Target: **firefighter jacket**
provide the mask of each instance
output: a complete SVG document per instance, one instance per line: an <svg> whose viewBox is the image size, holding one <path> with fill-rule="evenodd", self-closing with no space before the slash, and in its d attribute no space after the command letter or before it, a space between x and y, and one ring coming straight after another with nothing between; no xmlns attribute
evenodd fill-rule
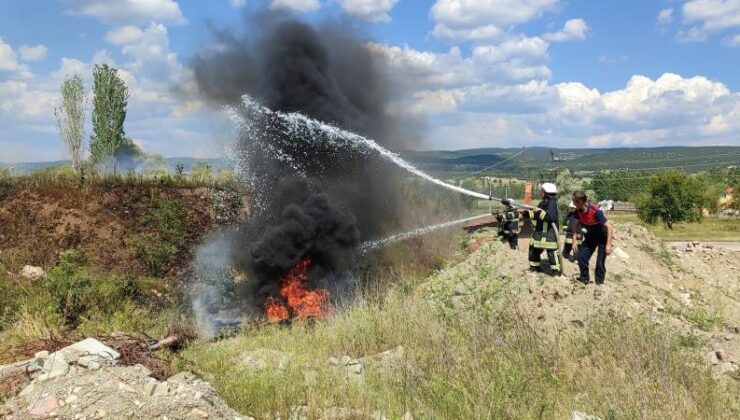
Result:
<svg viewBox="0 0 740 420"><path fill-rule="evenodd" d="M573 244L573 232L577 219L577 215L575 211L568 213L564 221L561 229L566 232L566 236L564 242L566 244ZM579 245L582 244L582 235L578 238L577 242Z"/></svg>
<svg viewBox="0 0 740 420"><path fill-rule="evenodd" d="M509 234L519 234L519 218L517 210L513 208L507 208L503 214L504 226L504 233Z"/></svg>
<svg viewBox="0 0 740 420"><path fill-rule="evenodd" d="M525 216L531 220L534 226L533 232L530 238L530 245L537 249L558 250L557 239L555 228L559 220L556 199L552 196L540 202L538 206L540 210L530 210L525 212Z"/></svg>

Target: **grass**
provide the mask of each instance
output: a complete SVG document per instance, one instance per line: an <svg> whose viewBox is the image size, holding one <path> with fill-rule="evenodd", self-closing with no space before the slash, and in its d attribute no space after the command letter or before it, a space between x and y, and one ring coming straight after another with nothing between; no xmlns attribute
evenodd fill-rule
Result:
<svg viewBox="0 0 740 420"><path fill-rule="evenodd" d="M0 305L3 311L0 318L0 359L4 362L21 359L32 354L32 350L43 350L35 347L55 338L70 336L92 336L109 334L114 332L135 333L144 333L157 337L165 335L169 325L182 318L173 302L161 297L168 295L168 286L162 280L145 277L131 277L124 275L105 273L87 265L86 257L75 250L70 250L62 253L59 264L48 269L44 277L37 280L30 280L8 272L0 261Z"/></svg>
<svg viewBox="0 0 740 420"><path fill-rule="evenodd" d="M673 315L680 316L692 323L698 328L704 331L710 332L724 325L724 317L721 311L700 306L694 306L690 308L669 306L665 308L665 312Z"/></svg>
<svg viewBox="0 0 740 420"><path fill-rule="evenodd" d="M667 228L663 224L649 225L645 226L657 237L666 241L688 241L692 240L707 241L740 241L740 219L736 218L705 217L700 223L681 223L675 224L672 230ZM636 214L628 213L610 213L608 216L609 219L620 223L629 222L641 224Z"/></svg>
<svg viewBox="0 0 740 420"><path fill-rule="evenodd" d="M381 295L369 294L330 320L286 326L269 325L245 330L240 336L216 342L200 341L184 351L180 366L201 373L230 405L241 412L262 418L278 413L288 414L295 405L308 405L311 418L321 416L321 409L332 407L352 408L367 416L378 410L390 418L399 418L409 411L417 418L566 418L574 409L607 418L732 418L740 415L737 383L728 388L713 379L709 370L696 354L686 350L697 345L695 340L639 318L620 322L595 316L579 335L543 336L533 330L506 295L490 289L505 286L510 279L496 277L495 271L474 265L476 272L462 276L473 282L488 278L493 286L476 288L475 309L454 312L436 300L449 298L440 289L447 279L434 277L426 282L436 283L430 288L419 288L418 279L407 279ZM359 358L399 347L404 347L403 357L388 365L367 362L362 381L327 362L330 357L348 356ZM273 349L292 356L286 367L256 370L243 361L249 353L261 349Z"/></svg>

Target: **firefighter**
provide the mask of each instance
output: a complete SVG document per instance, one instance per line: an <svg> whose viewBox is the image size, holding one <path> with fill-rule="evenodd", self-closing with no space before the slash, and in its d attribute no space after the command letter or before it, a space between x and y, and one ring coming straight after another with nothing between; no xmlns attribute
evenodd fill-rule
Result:
<svg viewBox="0 0 740 420"><path fill-rule="evenodd" d="M574 239L580 245L582 242L582 236L579 234L574 234L575 225L577 218L575 204L571 201L568 206L568 213L565 218L562 225L562 231L564 231L566 235L564 242L563 253L562 252L563 257L571 262L576 262L576 257L575 252L571 253L573 247Z"/></svg>
<svg viewBox="0 0 740 420"><path fill-rule="evenodd" d="M595 251L597 255L595 271L595 281L597 286L603 285L605 278L606 270L605 263L607 255L611 254L613 247L613 226L606 218L601 210L597 205L588 203L586 194L582 191L575 191L572 196L573 202L576 206L577 221L572 233L579 232L585 228L584 238L580 247L577 242L573 244L573 250L578 256L580 275L575 275L573 279L587 285L590 281L589 268L589 261Z"/></svg>
<svg viewBox="0 0 740 420"><path fill-rule="evenodd" d="M504 238L508 243L511 249L515 250L518 249L519 219L519 214L517 210L508 199L502 200L502 204L506 206L502 216L503 222Z"/></svg>
<svg viewBox="0 0 740 420"><path fill-rule="evenodd" d="M543 199L538 205L538 210L525 210L521 211L524 217L530 219L533 225L533 232L530 238L529 251L529 266L531 271L536 272L541 272L541 252L546 250L551 270L551 276L559 276L563 272L559 262L557 237L555 228L559 220L557 205L557 189L555 185L551 183L546 183L542 185L542 191Z"/></svg>

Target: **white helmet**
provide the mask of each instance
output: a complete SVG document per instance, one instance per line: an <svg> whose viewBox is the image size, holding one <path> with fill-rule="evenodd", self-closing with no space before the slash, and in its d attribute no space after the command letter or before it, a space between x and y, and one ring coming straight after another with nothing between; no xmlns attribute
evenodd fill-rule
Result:
<svg viewBox="0 0 740 420"><path fill-rule="evenodd" d="M571 209L576 209L576 207L573 201L572 201L568 204L568 208Z"/></svg>
<svg viewBox="0 0 740 420"><path fill-rule="evenodd" d="M557 188L555 184L551 183L545 183L543 184L542 185L542 189L545 193L550 194L557 194Z"/></svg>

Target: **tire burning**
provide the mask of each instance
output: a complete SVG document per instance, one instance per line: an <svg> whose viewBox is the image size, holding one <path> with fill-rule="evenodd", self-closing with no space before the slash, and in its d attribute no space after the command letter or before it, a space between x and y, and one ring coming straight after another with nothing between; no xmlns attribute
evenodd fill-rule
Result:
<svg viewBox="0 0 740 420"><path fill-rule="evenodd" d="M280 292L280 297L276 298L271 296L267 298L265 305L265 312L268 320L274 322L285 321L289 319L304 320L311 318L324 318L332 315L332 308L330 302L330 293L327 289L307 290L307 272L312 260L308 258L301 261L287 274L281 279Z"/></svg>

